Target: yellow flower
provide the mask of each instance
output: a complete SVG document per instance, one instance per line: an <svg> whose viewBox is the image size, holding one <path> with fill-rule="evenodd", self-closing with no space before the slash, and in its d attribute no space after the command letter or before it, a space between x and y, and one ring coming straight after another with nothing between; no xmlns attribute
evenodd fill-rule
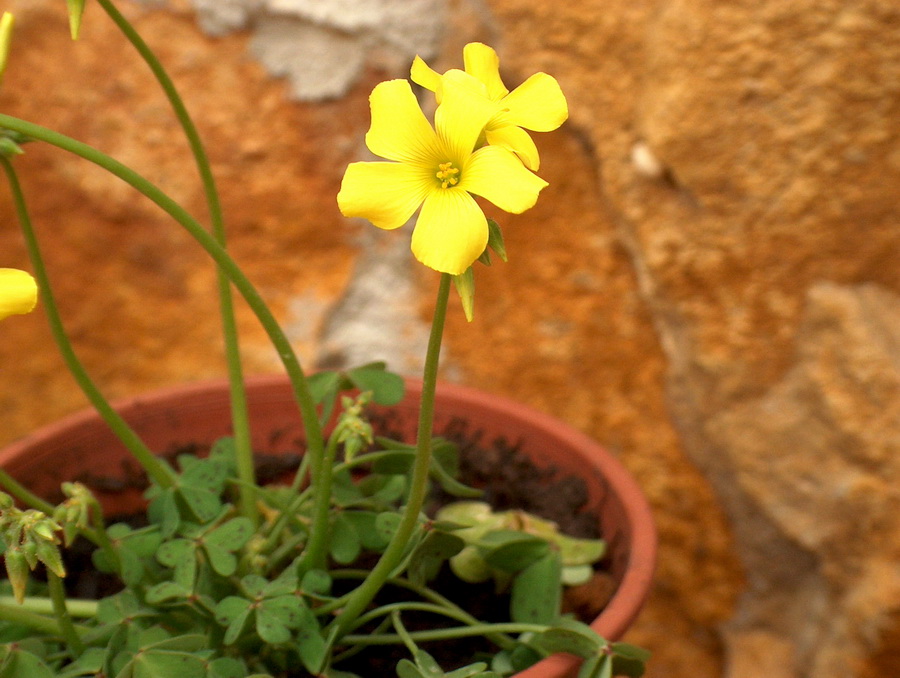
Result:
<svg viewBox="0 0 900 678"><path fill-rule="evenodd" d="M533 75L511 92L504 85L499 73L499 58L493 49L481 43L469 43L464 48L463 53L465 72L482 83L486 88L488 97L499 104L501 110L487 122L485 130L487 144L504 147L518 155L527 168L536 171L539 167L539 155L534 142L525 130L545 132L557 129L568 117L567 102L556 79L542 71ZM441 95L441 76L417 56L411 68L411 79L419 85L436 93L440 102Z"/></svg>
<svg viewBox="0 0 900 678"><path fill-rule="evenodd" d="M24 271L16 269L0 268L0 319L16 314L24 314L33 310L37 301L37 286L33 277Z"/></svg>
<svg viewBox="0 0 900 678"><path fill-rule="evenodd" d="M487 121L497 114L499 108L485 94L472 87L472 78L461 71L450 71L442 77L442 100L435 113L435 124L433 128L421 110L408 80L393 80L377 84L370 97L372 123L366 137L366 144L375 155L396 162L356 162L348 165L337 200L344 216L366 218L379 228L392 229L402 226L422 206L412 236L412 251L419 261L435 270L456 275L463 274L483 252L487 244L489 231L485 215L472 195L481 196L506 212L521 213L534 205L540 191L547 183L525 168L511 152L499 146L476 146Z"/></svg>

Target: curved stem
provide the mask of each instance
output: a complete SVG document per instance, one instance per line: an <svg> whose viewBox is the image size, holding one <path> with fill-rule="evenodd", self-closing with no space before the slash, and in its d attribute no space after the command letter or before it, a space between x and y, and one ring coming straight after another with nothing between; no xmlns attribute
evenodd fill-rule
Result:
<svg viewBox="0 0 900 678"><path fill-rule="evenodd" d="M0 160L6 173L15 204L19 220L52 334L66 366L95 409L122 442L140 463L151 478L163 488L173 485L173 474L149 449L129 425L111 406L88 374L82 363L75 353L64 327L56 304L43 258L15 170L8 158L0 155Z"/></svg>
<svg viewBox="0 0 900 678"><path fill-rule="evenodd" d="M55 509L53 505L34 494L9 475L4 469L0 468L0 486L12 496L27 505L48 515L52 515Z"/></svg>
<svg viewBox="0 0 900 678"><path fill-rule="evenodd" d="M78 657L84 652L85 646L75 629L66 602L66 597L61 578L51 571L47 570L48 586L54 614L58 622L60 630L73 657Z"/></svg>
<svg viewBox="0 0 900 678"><path fill-rule="evenodd" d="M75 154L105 169L133 187L160 207L190 234L213 258L241 294L267 333L281 360L292 385L292 389L300 410L307 438L308 452L315 476L324 453L324 443L314 401L308 387L307 381L293 348L263 299L233 259L199 223L183 208L157 187L130 168L94 148L47 128L4 114L0 114L0 127L12 130Z"/></svg>
<svg viewBox="0 0 900 678"><path fill-rule="evenodd" d="M337 626L339 637L347 631L385 583L401 560L405 550L418 524L419 517L428 489L428 481L431 462L431 449L435 393L441 343L451 280L451 275L442 272L439 286L425 362L417 435L416 459L414 463L407 504L404 508L400 523L381 557L368 576L350 595L344 607L334 622Z"/></svg>
<svg viewBox="0 0 900 678"><path fill-rule="evenodd" d="M531 633L541 633L547 630L548 626L536 624L516 623L509 623L483 624L445 629L439 629L409 632L410 639L419 643L423 642L445 640L456 638L478 636L484 636L490 633L510 633L514 634ZM342 638L342 643L350 645L376 645L397 644L403 642L399 635L392 634L362 634L358 635L347 635Z"/></svg>
<svg viewBox="0 0 900 678"><path fill-rule="evenodd" d="M255 472L252 455L247 399L241 362L237 327L229 278L219 269L217 273L218 291L231 396L232 427L234 436L237 473L243 484L239 487L239 505L242 514L257 523L258 515L253 493L247 489L255 484ZM223 248L227 245L224 220L216 184L203 143L182 99L168 74L154 53L134 28L109 0L97 0L101 6L149 66L167 97L189 143L203 186L210 218L212 234Z"/></svg>

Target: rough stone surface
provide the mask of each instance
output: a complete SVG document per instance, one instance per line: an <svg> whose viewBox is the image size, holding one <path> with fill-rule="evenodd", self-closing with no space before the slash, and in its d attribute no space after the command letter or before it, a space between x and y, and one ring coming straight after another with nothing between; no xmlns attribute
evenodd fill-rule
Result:
<svg viewBox="0 0 900 678"><path fill-rule="evenodd" d="M345 95L364 72L366 62L402 76L413 56L431 57L435 52L446 14L445 3L434 0L244 0L192 0L201 26L210 35L220 36L242 29L248 29L254 34L250 49L271 75L288 78L290 97L303 101L316 101Z"/></svg>
<svg viewBox="0 0 900 678"><path fill-rule="evenodd" d="M409 373L419 364L436 277L408 258L408 231L385 233L340 218L333 200L346 162L363 157L368 93L378 79L400 76L417 50L439 69L460 66L460 47L473 38L497 46L508 86L541 69L556 75L569 98L571 119L560 132L537 137L547 187L536 208L520 216L495 215L504 227L511 262L477 270L476 320L467 324L455 303L448 320L444 376L527 402L583 429L617 452L643 485L656 511L662 547L655 591L629 638L654 651L649 678L866 678L900 675L900 292L898 187L900 183L900 6L880 0L601 1L459 0L444 3L328 0L174 0L121 5L163 57L198 121L221 185L234 254L272 305L309 364L342 364L380 358ZM211 269L187 237L118 181L50 149L32 146L18 162L68 325L91 372L112 396L222 373ZM10 69L0 91L1 109L60 129L133 164L201 217L206 213L190 159L149 75L94 5L89 4L81 42L69 43L64 13L56 0L8 0L19 19ZM4 321L0 355L0 443L83 405L53 353L40 315ZM0 265L28 267L7 194L0 191ZM241 308L248 371L276 371L278 362L250 314Z"/></svg>

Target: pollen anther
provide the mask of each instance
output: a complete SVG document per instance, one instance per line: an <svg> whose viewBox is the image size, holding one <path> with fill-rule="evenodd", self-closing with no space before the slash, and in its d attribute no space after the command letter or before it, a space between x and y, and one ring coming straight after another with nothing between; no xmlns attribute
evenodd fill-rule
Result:
<svg viewBox="0 0 900 678"><path fill-rule="evenodd" d="M438 171L435 176L441 183L441 187L445 189L458 183L459 179L459 169L453 166L452 162L447 162L439 164Z"/></svg>

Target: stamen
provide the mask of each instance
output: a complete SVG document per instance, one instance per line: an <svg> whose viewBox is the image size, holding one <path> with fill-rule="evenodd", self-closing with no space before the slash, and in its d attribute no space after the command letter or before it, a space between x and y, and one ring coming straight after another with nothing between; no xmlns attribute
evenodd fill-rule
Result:
<svg viewBox="0 0 900 678"><path fill-rule="evenodd" d="M458 183L460 170L453 166L452 162L440 163L438 167L439 171L435 175L437 179L441 181L441 187L445 189Z"/></svg>

